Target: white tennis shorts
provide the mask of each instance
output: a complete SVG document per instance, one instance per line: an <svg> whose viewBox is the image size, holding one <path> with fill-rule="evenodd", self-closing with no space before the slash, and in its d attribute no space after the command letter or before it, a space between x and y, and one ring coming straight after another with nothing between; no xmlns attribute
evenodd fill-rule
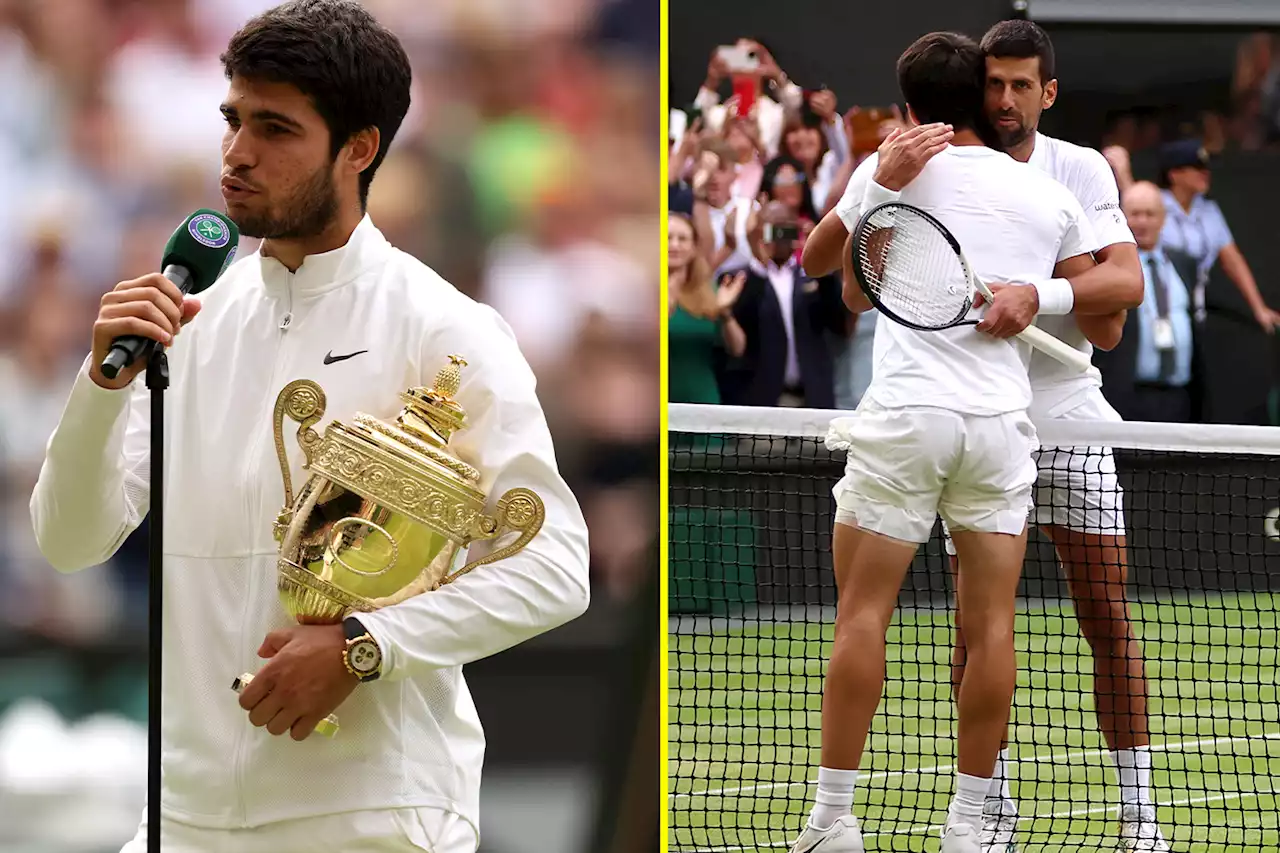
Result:
<svg viewBox="0 0 1280 853"><path fill-rule="evenodd" d="M275 823L253 829L235 830L204 829L168 820L164 821L162 842L165 853L311 853L322 850L354 853L476 853L478 842L476 831L456 814L433 808L349 812ZM121 853L147 853L147 829L145 816L136 837L122 848Z"/></svg>
<svg viewBox="0 0 1280 853"><path fill-rule="evenodd" d="M1034 454L1038 472L1034 494L1033 521L1037 524L1051 524L1085 534L1124 536L1123 492L1118 481L1113 452L1107 447L1056 447L1045 446ZM1096 389L1076 406L1055 416L1065 420L1106 421L1117 422L1123 419ZM947 554L955 555L955 551L948 534L946 541Z"/></svg>
<svg viewBox="0 0 1280 853"><path fill-rule="evenodd" d="M931 408L886 409L866 400L852 416L835 420L828 431L827 447L848 449L845 475L832 490L837 504L836 521L909 542L927 542L938 514L955 528L1016 535L1026 528L1036 470L1031 457L1038 444L1034 427L1024 412L982 417Z"/></svg>

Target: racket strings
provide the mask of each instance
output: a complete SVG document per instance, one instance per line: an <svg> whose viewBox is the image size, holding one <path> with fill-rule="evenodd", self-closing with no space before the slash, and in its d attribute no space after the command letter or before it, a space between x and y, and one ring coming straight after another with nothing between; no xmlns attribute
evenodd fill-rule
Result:
<svg viewBox="0 0 1280 853"><path fill-rule="evenodd" d="M906 208L889 206L873 212L861 225L855 241L860 277L880 309L911 325L939 329L952 326L963 320L972 306L972 291L962 263L954 247L934 223Z"/></svg>

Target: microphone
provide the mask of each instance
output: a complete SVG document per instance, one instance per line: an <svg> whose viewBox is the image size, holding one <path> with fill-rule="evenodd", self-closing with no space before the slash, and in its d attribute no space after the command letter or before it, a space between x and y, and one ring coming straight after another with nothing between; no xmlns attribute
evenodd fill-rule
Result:
<svg viewBox="0 0 1280 853"><path fill-rule="evenodd" d="M235 224L223 214L209 209L200 209L188 216L175 231L166 244L161 264L162 275L177 286L183 294L198 294L214 283L235 258L240 233ZM116 338L101 365L101 372L108 379L114 379L120 371L144 355L149 355L156 342L149 338L131 335Z"/></svg>

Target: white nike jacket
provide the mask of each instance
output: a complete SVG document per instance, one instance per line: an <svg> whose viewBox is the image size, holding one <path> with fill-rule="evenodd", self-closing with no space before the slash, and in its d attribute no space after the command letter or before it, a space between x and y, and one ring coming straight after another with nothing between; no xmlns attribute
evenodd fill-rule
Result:
<svg viewBox="0 0 1280 853"><path fill-rule="evenodd" d="M589 598L587 530L578 504L560 475L532 373L505 322L490 308L469 299L412 257L392 247L366 216L344 248L307 258L295 274L260 252L236 262L202 298L202 312L173 342L166 406L166 477L163 702L163 812L166 818L209 828L240 828L343 811L431 806L455 812L477 828L484 738L461 668L569 621L584 612ZM532 487L546 503L546 524L523 552L468 574L445 588L360 617L385 652L382 678L359 686L337 712L342 729L333 740L314 735L301 743L253 727L229 685L238 674L262 667L255 653L268 632L292 625L277 596L273 521L284 500L270 417L277 394L291 379L313 378L327 393L326 418L350 423L357 411L388 419L400 410L399 392L430 383L453 352L467 359L458 398L468 417L452 446L480 471L490 506L511 486ZM125 391L105 391L90 380L85 362L51 442L30 506L43 554L60 571L75 571L106 561L149 511L149 394L141 376ZM285 433L294 485L306 481L294 423ZM326 356L358 353L326 365ZM492 546L476 544L471 558Z"/></svg>

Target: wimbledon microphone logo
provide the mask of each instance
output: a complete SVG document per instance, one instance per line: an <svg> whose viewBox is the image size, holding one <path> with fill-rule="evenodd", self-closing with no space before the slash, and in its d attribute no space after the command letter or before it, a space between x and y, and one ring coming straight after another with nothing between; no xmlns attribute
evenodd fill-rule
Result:
<svg viewBox="0 0 1280 853"><path fill-rule="evenodd" d="M189 232L196 241L209 248L218 249L227 245L230 240L230 231L221 220L210 214L200 214L192 219L188 227Z"/></svg>

